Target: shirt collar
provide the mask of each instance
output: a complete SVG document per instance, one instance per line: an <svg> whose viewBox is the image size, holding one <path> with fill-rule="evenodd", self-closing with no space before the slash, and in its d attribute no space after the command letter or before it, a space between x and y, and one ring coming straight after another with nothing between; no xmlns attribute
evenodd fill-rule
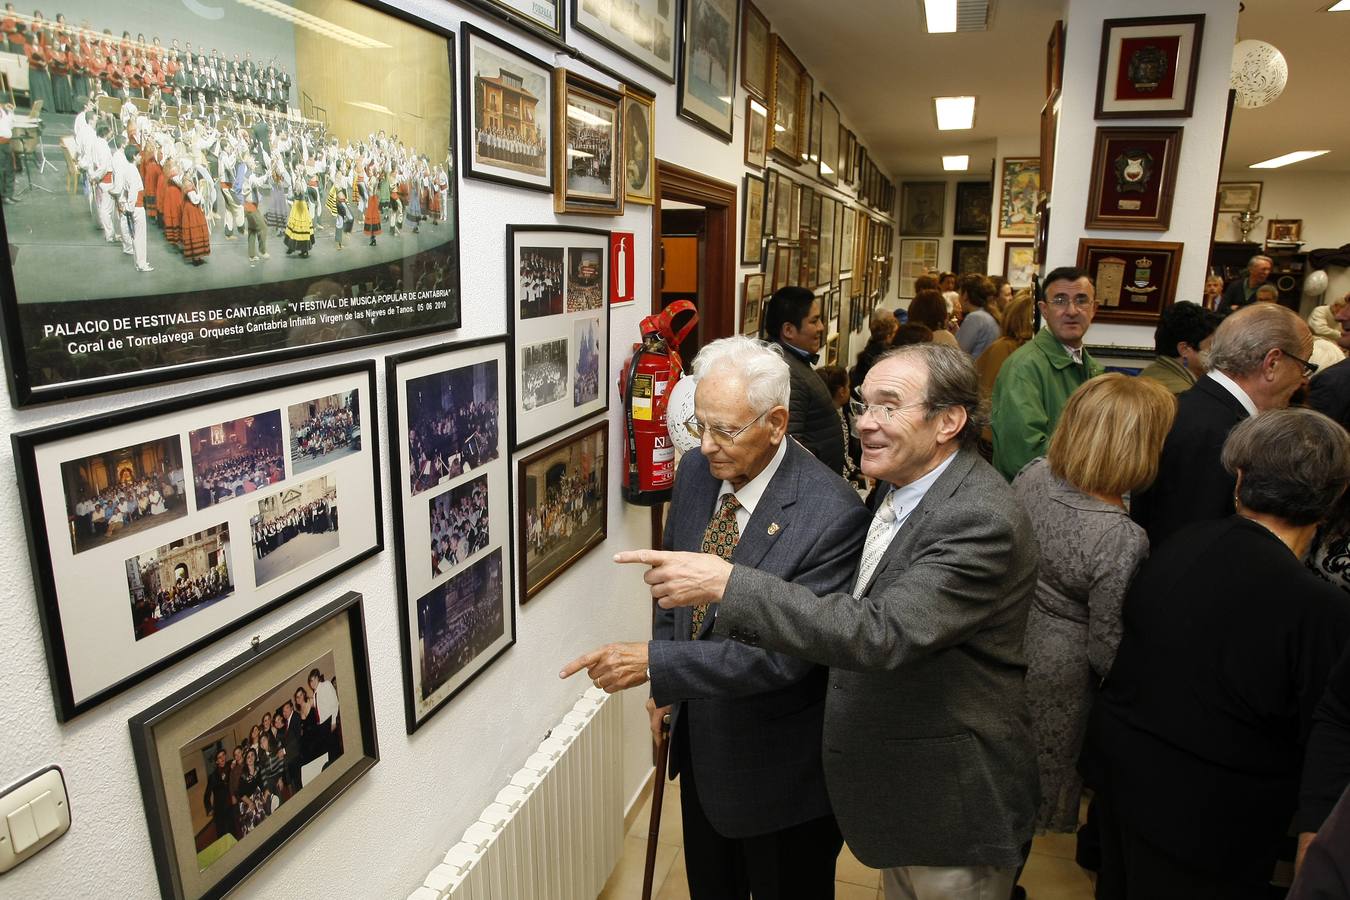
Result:
<svg viewBox="0 0 1350 900"><path fill-rule="evenodd" d="M810 353L795 346L785 341L780 340L778 343L785 349L792 352L802 359L805 360L813 365L817 363L819 359L819 354Z"/></svg>
<svg viewBox="0 0 1350 900"><path fill-rule="evenodd" d="M1073 364L1086 365L1089 358L1085 347L1080 347L1076 356L1054 336L1052 331L1046 326L1036 333L1031 342L1039 347L1051 365L1057 369L1064 369Z"/></svg>
<svg viewBox="0 0 1350 900"><path fill-rule="evenodd" d="M1241 386L1220 370L1214 369L1209 372L1209 377L1219 384L1233 396L1244 408L1250 416L1256 416L1258 411L1253 401Z"/></svg>
<svg viewBox="0 0 1350 900"><path fill-rule="evenodd" d="M1081 345L1077 348L1072 348L1060 342L1063 348L1076 365L1083 365L1084 361L1083 356L1083 349Z"/></svg>
<svg viewBox="0 0 1350 900"><path fill-rule="evenodd" d="M791 438L785 434L774 455L762 471L744 485L739 490L733 489L730 483L724 480L721 484L718 496L719 505L723 496L729 493L735 494L737 500L748 516L753 514L768 485L772 480L785 456L788 442Z"/></svg>
<svg viewBox="0 0 1350 900"><path fill-rule="evenodd" d="M915 481L898 488L894 488L891 502L896 515L896 526L903 524L913 510L919 505L926 493L957 457L958 453L952 453L949 457L931 471Z"/></svg>

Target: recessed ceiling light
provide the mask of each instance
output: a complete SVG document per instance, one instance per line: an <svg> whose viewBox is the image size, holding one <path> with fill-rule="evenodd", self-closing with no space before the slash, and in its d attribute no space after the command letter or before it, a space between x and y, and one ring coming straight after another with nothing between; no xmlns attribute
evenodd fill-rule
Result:
<svg viewBox="0 0 1350 900"><path fill-rule="evenodd" d="M944 170L949 171L967 171L969 167L969 155L945 155L942 157Z"/></svg>
<svg viewBox="0 0 1350 900"><path fill-rule="evenodd" d="M1328 12L1343 12L1350 11L1350 0L1339 0L1326 10Z"/></svg>
<svg viewBox="0 0 1350 900"><path fill-rule="evenodd" d="M963 130L972 128L976 101L975 96L955 96L951 97L933 97L938 130Z"/></svg>
<svg viewBox="0 0 1350 900"><path fill-rule="evenodd" d="M1289 153L1250 165L1249 168L1260 169L1272 169L1289 165L1326 154L1328 150L1311 151L1306 149Z"/></svg>
<svg viewBox="0 0 1350 900"><path fill-rule="evenodd" d="M925 11L926 26L929 33L953 33L957 31L957 0L923 0Z"/></svg>

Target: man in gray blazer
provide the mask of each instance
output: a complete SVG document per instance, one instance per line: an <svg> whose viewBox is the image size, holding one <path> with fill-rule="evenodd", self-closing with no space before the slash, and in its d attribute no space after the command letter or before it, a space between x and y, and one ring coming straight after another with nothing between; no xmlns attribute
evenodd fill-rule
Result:
<svg viewBox="0 0 1350 900"><path fill-rule="evenodd" d="M832 898L835 860L843 842L829 805L821 759L826 669L801 659L731 641L713 626L719 613L715 604L703 609L657 610L651 642L611 644L568 663L563 678L585 668L596 684L612 692L651 681L650 710L655 731L664 713L672 713L671 777L680 776L685 858L692 899L728 900L755 898ZM697 553L720 554L794 582L811 594L847 589L870 517L854 490L787 435L789 372L779 350L743 336L716 341L703 348L695 360L695 414L686 426L701 439L701 450L686 453L678 472L663 545Z"/></svg>
<svg viewBox="0 0 1350 900"><path fill-rule="evenodd" d="M972 448L982 426L978 381L969 358L953 348L919 343L886 354L870 371L855 409L864 473L888 482L869 531L852 592L818 597L809 589L760 570L702 555L637 551L618 554L619 561L651 564L645 579L663 609L720 600L716 630L734 641L796 655L830 666L824 738L824 759L829 796L849 846L865 864L884 869L886 898L1007 898L1032 835L1039 786L1023 685L1023 634L1039 556L1030 525L1003 479Z"/></svg>

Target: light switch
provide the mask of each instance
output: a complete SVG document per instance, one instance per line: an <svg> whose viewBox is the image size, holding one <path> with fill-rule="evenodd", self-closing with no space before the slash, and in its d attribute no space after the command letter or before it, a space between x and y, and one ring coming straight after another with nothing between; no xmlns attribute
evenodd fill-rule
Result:
<svg viewBox="0 0 1350 900"><path fill-rule="evenodd" d="M70 825L70 808L62 771L57 766L49 766L0 791L0 845L0 873L6 872L25 860L40 852L67 831Z"/></svg>
<svg viewBox="0 0 1350 900"><path fill-rule="evenodd" d="M30 804L26 804L6 815L13 851L17 854L21 854L40 839Z"/></svg>
<svg viewBox="0 0 1350 900"><path fill-rule="evenodd" d="M59 817L56 798L51 791L44 791L40 796L31 801L30 806L39 838L45 837L58 829L61 823Z"/></svg>

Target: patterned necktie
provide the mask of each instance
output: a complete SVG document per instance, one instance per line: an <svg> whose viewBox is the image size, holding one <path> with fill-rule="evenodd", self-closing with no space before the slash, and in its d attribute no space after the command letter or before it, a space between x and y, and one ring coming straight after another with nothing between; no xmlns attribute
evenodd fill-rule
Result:
<svg viewBox="0 0 1350 900"><path fill-rule="evenodd" d="M875 514L867 535L859 567L858 576L853 592L854 597L859 597L870 579L880 560L889 546L892 535L892 526L897 517L893 502L895 494L894 489L887 495Z"/></svg>
<svg viewBox="0 0 1350 900"><path fill-rule="evenodd" d="M706 529L701 546L701 552L714 554L729 562L739 538L739 531L736 519L736 511L742 506L733 493L729 493L722 496L719 508L710 521ZM692 609L691 639L697 639L709 608L709 604L700 604Z"/></svg>

